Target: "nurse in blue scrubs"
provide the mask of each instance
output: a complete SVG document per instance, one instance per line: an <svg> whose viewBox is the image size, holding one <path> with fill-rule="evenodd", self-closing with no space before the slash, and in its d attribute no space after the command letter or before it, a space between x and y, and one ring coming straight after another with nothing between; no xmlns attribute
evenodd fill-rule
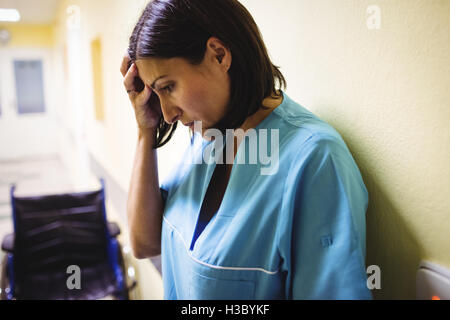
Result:
<svg viewBox="0 0 450 320"><path fill-rule="evenodd" d="M258 28L249 12L236 0L156 1L147 5L131 36L128 54L124 59L121 70L125 78L124 84L133 106L138 126L139 137L131 182L127 209L132 249L139 259L161 254L165 299L371 299L365 267L366 212L368 203L368 193L357 165L341 136L334 128L292 99L285 93L286 82L280 70L271 62ZM179 122L190 127L192 138L179 153L178 163L163 181L159 181L157 171L157 150L169 141Z"/></svg>

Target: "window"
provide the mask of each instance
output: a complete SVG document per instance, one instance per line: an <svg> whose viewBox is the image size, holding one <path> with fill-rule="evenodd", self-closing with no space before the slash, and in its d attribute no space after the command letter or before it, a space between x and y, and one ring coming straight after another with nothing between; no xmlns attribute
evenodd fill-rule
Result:
<svg viewBox="0 0 450 320"><path fill-rule="evenodd" d="M43 64L41 60L14 60L14 68L16 91L18 107L18 114L45 113L44 91L43 74Z"/></svg>

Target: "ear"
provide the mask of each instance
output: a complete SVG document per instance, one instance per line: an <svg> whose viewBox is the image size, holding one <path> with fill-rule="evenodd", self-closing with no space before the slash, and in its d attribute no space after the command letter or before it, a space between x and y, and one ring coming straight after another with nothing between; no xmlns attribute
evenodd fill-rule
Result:
<svg viewBox="0 0 450 320"><path fill-rule="evenodd" d="M219 65L226 73L230 69L232 61L232 56L231 52L223 42L219 39L215 37L211 37L207 43L207 51L211 53L211 58L213 63Z"/></svg>

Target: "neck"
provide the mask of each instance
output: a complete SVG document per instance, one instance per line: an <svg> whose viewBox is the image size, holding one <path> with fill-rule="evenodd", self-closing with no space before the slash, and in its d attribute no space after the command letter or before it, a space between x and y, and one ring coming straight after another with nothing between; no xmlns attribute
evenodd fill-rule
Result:
<svg viewBox="0 0 450 320"><path fill-rule="evenodd" d="M254 114L246 119L244 123L237 129L243 129L245 133L250 129L254 128L260 123L268 116L278 107L282 104L283 100L283 96L280 90L278 93L279 97L277 98L268 97L264 99L262 105L270 109L260 109ZM204 139L209 140L214 140L212 139L208 139L204 137Z"/></svg>
<svg viewBox="0 0 450 320"><path fill-rule="evenodd" d="M267 98L263 100L263 106L270 108L266 110L264 109L260 109L254 114L246 119L246 120L240 128L244 130L245 132L250 129L255 127L261 122L283 102L283 96L279 90L279 97L277 98L267 97Z"/></svg>

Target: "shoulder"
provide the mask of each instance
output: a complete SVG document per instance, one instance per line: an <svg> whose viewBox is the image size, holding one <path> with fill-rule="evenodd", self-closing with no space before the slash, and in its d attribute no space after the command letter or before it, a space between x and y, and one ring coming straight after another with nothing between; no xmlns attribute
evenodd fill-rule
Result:
<svg viewBox="0 0 450 320"><path fill-rule="evenodd" d="M279 140L280 154L283 153L295 165L299 165L313 156L324 155L331 153L342 158L351 158L351 154L344 140L338 131L331 125L307 109L284 94L284 100L280 107L274 110L275 116L273 123L272 129L278 129L279 133Z"/></svg>
<svg viewBox="0 0 450 320"><path fill-rule="evenodd" d="M310 183L312 179L316 180L321 177L321 183L330 184L333 177L338 180L352 181L353 185L365 188L359 169L353 156L342 136L334 127L290 98L285 93L285 99L280 107L274 110L277 117L273 122L273 128L279 128L279 146L280 160L284 161L284 165L287 172L285 182L285 194L289 194L289 189L295 188L306 183Z"/></svg>
<svg viewBox="0 0 450 320"><path fill-rule="evenodd" d="M332 218L335 213L331 208L348 208L348 210L343 210L338 214L343 215L347 214L354 215L365 212L368 204L368 192L359 168L352 154L341 136L330 125L316 124L298 130L309 130L309 135L294 134L290 140L289 153L290 157L288 173L286 176L283 195L283 208L287 209L287 214L294 214L296 208L302 207L303 211L312 210L314 217L320 220L320 212L322 216L322 222Z"/></svg>

